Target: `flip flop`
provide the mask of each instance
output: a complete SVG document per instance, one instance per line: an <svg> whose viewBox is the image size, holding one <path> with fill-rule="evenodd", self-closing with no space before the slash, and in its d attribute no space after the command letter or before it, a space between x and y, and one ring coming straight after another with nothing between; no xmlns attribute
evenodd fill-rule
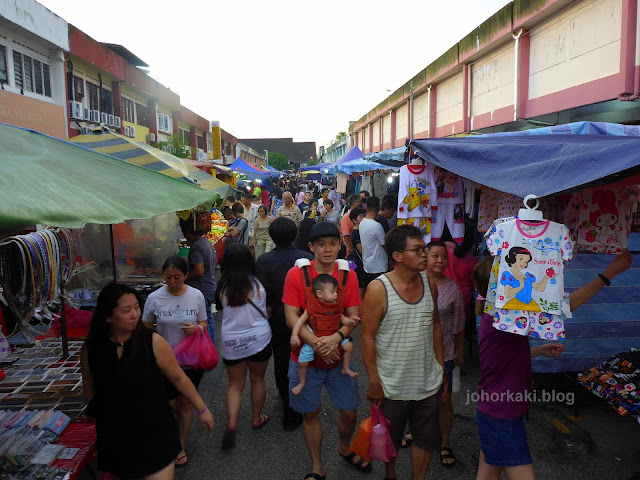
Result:
<svg viewBox="0 0 640 480"><path fill-rule="evenodd" d="M312 472L305 475L304 480L314 479L315 480L324 480L326 479L326 475L322 476L318 474Z"/></svg>
<svg viewBox="0 0 640 480"><path fill-rule="evenodd" d="M455 461L455 457L451 448L442 446L440 448L440 459L441 465L448 468L453 466L456 462ZM444 460L446 459L453 459L454 461L450 463L445 463Z"/></svg>
<svg viewBox="0 0 640 480"><path fill-rule="evenodd" d="M259 430L265 427L268 422L269 422L270 418L267 414L263 413L261 413L261 420L262 420L260 424L256 426L255 425L253 426L252 427L253 430Z"/></svg>
<svg viewBox="0 0 640 480"><path fill-rule="evenodd" d="M348 455L344 455L339 452L340 457L351 466L355 468L360 472L367 473L371 472L372 468L371 462L364 466L366 462L361 458L355 462L353 461L357 454L351 451Z"/></svg>
<svg viewBox="0 0 640 480"><path fill-rule="evenodd" d="M410 438L407 436L411 434L409 433L410 434L405 434L402 439L400 448L407 448L411 446L413 442L413 438Z"/></svg>
<svg viewBox="0 0 640 480"><path fill-rule="evenodd" d="M185 466L188 462L187 455L185 454L175 458L174 463L176 468L180 468ZM184 461L181 460L185 459L184 460Z"/></svg>

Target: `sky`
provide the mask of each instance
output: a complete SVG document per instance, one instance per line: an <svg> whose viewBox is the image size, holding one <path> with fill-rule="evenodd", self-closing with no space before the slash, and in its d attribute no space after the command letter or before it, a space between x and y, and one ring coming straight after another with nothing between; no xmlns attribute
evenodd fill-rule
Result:
<svg viewBox="0 0 640 480"><path fill-rule="evenodd" d="M360 118L504 5L509 0L385 0L324 0L316 2L281 0L153 0L111 0L107 3L80 4L69 0L37 0L43 5L99 42L121 44L150 65L150 75L180 95L182 104L207 119L220 121L223 129L238 138L293 137L295 141L315 141L317 146L329 144L339 131L348 131L349 121Z"/></svg>

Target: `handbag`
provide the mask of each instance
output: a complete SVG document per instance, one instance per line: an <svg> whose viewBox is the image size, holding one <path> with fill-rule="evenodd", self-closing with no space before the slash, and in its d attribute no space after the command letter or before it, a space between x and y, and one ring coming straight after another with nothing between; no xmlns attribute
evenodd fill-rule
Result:
<svg viewBox="0 0 640 480"><path fill-rule="evenodd" d="M373 403L371 405L371 430L370 443L368 453L368 457L374 460L379 460L385 462L389 462L391 458L397 457L397 453L392 441L389 430L390 422L385 418L381 408Z"/></svg>
<svg viewBox="0 0 640 480"><path fill-rule="evenodd" d="M173 348L174 354L180 366L204 371L213 370L217 365L219 360L217 351L207 331L203 328L199 328L199 332L197 332L192 335L188 335Z"/></svg>

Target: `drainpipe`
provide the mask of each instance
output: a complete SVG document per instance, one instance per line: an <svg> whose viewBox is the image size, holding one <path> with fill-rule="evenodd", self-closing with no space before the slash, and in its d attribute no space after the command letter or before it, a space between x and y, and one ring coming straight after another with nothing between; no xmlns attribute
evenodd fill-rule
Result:
<svg viewBox="0 0 640 480"><path fill-rule="evenodd" d="M414 118L414 111L413 86L411 81L410 86L410 102L409 100L410 115L409 136L410 140L413 140L414 126L413 128Z"/></svg>
<svg viewBox="0 0 640 480"><path fill-rule="evenodd" d="M428 119L427 130L428 138L430 138L431 128L430 130L431 124L431 102L430 91L432 87L431 83L427 88L427 98L428 106L427 104Z"/></svg>
<svg viewBox="0 0 640 480"><path fill-rule="evenodd" d="M523 29L521 27L518 32L511 35L515 41L515 56L514 79L514 116L513 120L517 121L518 116L519 88L519 40L523 33Z"/></svg>

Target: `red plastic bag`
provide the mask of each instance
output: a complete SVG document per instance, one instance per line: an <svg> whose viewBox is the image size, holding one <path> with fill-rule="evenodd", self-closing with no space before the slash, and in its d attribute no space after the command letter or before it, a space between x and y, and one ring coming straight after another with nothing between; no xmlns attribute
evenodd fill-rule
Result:
<svg viewBox="0 0 640 480"><path fill-rule="evenodd" d="M353 452L366 461L370 461L368 454L370 445L371 427L371 418L366 418L361 422L352 442L350 446L350 451Z"/></svg>
<svg viewBox="0 0 640 480"><path fill-rule="evenodd" d="M390 422L385 418L381 409L376 405L371 403L371 432L370 443L368 453L368 457L374 460L379 460L385 462L389 462L391 458L397 457L397 453L390 435L389 428Z"/></svg>
<svg viewBox="0 0 640 480"><path fill-rule="evenodd" d="M172 349L178 362L181 367L189 367L198 370L203 370L205 371L214 369L218 363L218 354L213 343L205 329L199 327L199 332L187 336Z"/></svg>

